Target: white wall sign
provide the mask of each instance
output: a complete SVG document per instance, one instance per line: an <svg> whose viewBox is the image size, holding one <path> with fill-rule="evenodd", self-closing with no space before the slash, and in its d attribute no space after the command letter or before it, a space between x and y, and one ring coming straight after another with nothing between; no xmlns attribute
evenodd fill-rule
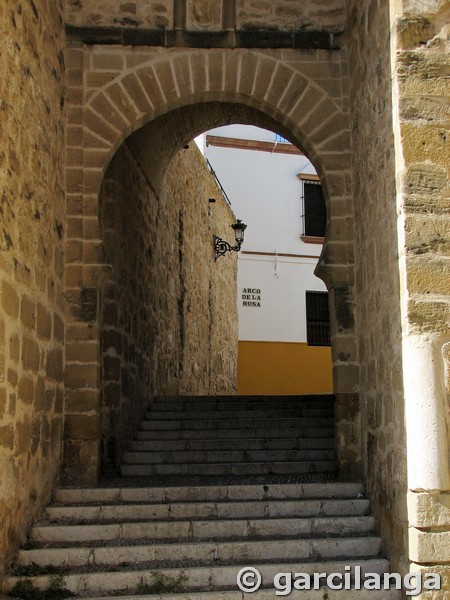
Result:
<svg viewBox="0 0 450 600"><path fill-rule="evenodd" d="M257 288L242 288L242 292L241 296L242 300L242 305L245 307L261 307L261 289Z"/></svg>

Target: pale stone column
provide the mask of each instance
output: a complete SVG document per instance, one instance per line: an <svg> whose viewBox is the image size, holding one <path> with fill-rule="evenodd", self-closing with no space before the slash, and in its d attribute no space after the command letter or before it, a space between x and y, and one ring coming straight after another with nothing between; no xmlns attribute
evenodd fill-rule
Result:
<svg viewBox="0 0 450 600"><path fill-rule="evenodd" d="M418 335L406 337L404 341L404 379L407 437L408 486L410 490L419 491L446 490L450 489L450 474L447 453L448 446L445 407L445 384L442 374L442 356L437 343L433 339Z"/></svg>

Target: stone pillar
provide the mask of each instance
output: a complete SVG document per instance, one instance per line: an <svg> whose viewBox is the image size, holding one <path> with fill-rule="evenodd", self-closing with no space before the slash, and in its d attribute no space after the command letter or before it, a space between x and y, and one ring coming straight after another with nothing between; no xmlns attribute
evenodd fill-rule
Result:
<svg viewBox="0 0 450 600"><path fill-rule="evenodd" d="M422 597L443 598L442 591L450 589L450 511L449 418L448 401L450 389L448 370L450 276L448 254L448 37L449 5L445 0L399 0L392 3L393 33L392 71L396 85L395 123L399 226L402 285L404 289L402 301L403 341L403 378L404 382L408 492L408 544L406 552L410 572L438 572L442 578L441 593Z"/></svg>
<svg viewBox="0 0 450 600"><path fill-rule="evenodd" d="M442 356L436 343L430 338L423 336L410 336L405 339L403 354L404 366L404 383L406 407L408 486L411 491L436 491L450 489L450 476L447 453L448 447L445 404L444 405L445 385L441 375Z"/></svg>

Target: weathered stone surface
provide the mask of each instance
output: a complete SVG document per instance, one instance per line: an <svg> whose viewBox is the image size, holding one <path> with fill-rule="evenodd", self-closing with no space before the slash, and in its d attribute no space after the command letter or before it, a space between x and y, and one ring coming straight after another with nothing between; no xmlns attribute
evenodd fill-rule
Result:
<svg viewBox="0 0 450 600"><path fill-rule="evenodd" d="M63 413L70 415L66 443L66 463L80 478L98 476L99 429L89 421L89 439L83 439L80 417L99 413L99 310L102 302L103 354L111 381L105 380L105 432L117 431L119 449L133 423L119 417L130 413L130 399L174 389L189 392L193 375L197 391L228 389L233 376L229 351L235 337L232 313L227 322L203 318L220 311L230 275L219 263L214 271L206 269L205 246L193 242L194 214L213 224L215 216L199 203L199 172L179 154L172 172L164 160L169 133L154 135L145 161L116 154L130 170L108 174L117 187L103 192L110 198L126 204L122 188L138 190L136 204L122 207L137 233L132 236L121 222L117 206L103 220L103 234L98 230L98 191L106 164L129 133L156 114L168 112L186 102L228 101L221 114L196 124L207 127L239 118L239 102L256 109L244 122L266 124L269 115L307 150L329 189L330 243L321 274L334 290L336 310L332 316L337 386L349 393L338 395L338 444L341 462L353 476L363 463L386 546L394 564L407 553L405 449L402 336L416 330L438 335L443 348L448 330L446 213L448 209L448 44L442 31L447 19L444 0L405 0L403 18L395 24L389 21L389 4L366 0L297 2L292 0L224 2L220 0L190 2L69 0L66 4L68 22L104 35L104 43L119 42L122 47L91 47L71 42L64 69L62 1L49 4L41 0L25 3L3 0L0 9L0 176L2 226L0 233L0 413L6 446L0 449L0 464L6 483L0 490L0 553L10 552L48 496L58 468ZM226 51L166 51L160 47L168 41L212 45L220 39L219 25L243 44L299 45L318 29L325 37L346 27L345 45L340 52L305 50ZM109 253L114 269L102 270L106 259L100 236L110 250L118 230L130 256ZM67 404L64 411L61 381L62 349L67 325ZM400 266L404 250L409 302L401 316ZM433 531L429 531L420 546L420 560L438 559L433 547ZM448 348L432 376L450 382ZM68 240L65 296L62 283L62 238ZM180 149L188 123L174 119L171 131L180 135ZM107 275L119 294L97 298L98 287L107 292ZM391 76L398 81L399 123L391 121L397 110ZM168 171L168 179L149 176L148 165ZM169 36L163 30L187 27L198 30ZM351 114L351 141L342 110ZM405 224L406 249L397 226L399 221ZM86 111L82 105L107 86ZM339 341L351 337L356 327L358 344ZM152 231L151 241L143 234L144 224ZM342 173L351 153L351 172ZM66 180L61 169L64 155L67 161ZM336 124L339 132L328 131L328 124ZM199 285L195 268L204 274ZM65 104L69 123L63 126ZM167 203L166 215L156 211ZM140 44L139 52L125 44ZM404 160L404 173L395 173Z"/></svg>
<svg viewBox="0 0 450 600"><path fill-rule="evenodd" d="M189 30L198 31L208 30L209 31L219 31L223 28L222 24L223 0L187 0L186 28Z"/></svg>
<svg viewBox="0 0 450 600"><path fill-rule="evenodd" d="M2 307L7 316L14 318L17 318L19 314L20 301L17 293L13 287L7 282L3 280L1 291L1 299Z"/></svg>
<svg viewBox="0 0 450 600"><path fill-rule="evenodd" d="M216 186L196 146L178 152L165 173L163 191L156 193L158 169L153 170L146 156L154 149L153 136L140 136L139 141L124 145L113 160L106 175L101 198L106 253L114 268L114 278L104 282L101 295L104 300L101 309L103 362L102 377L103 403L105 410L103 422L105 439L112 437L104 446L104 468L111 468L121 455L125 442L135 427L145 405L156 393L234 393L236 384L237 333L234 323L236 309L231 290L235 289L236 259L214 263L212 249L212 233L228 235L227 225L235 219ZM211 209L208 200L211 196L218 200ZM131 191L134 200L131 204L127 199ZM124 247L128 249L125 255L119 250Z"/></svg>
<svg viewBox="0 0 450 600"><path fill-rule="evenodd" d="M403 18L398 20L397 25L398 44L400 48L409 49L425 44L431 39L433 38L436 32L434 25L428 19L423 16L412 18Z"/></svg>
<svg viewBox="0 0 450 600"><path fill-rule="evenodd" d="M122 38L115 28L122 27L140 34L138 30L182 29L185 25L186 31L199 32L216 32L235 28L239 30L261 30L296 31L300 30L342 32L345 25L345 3L341 0L318 0L308 3L300 3L289 0L259 1L247 0L184 0L178 4L170 0L151 0L145 3L138 1L111 4L105 0L69 0L66 4L66 20L69 25L93 29L103 34L104 43L120 42ZM127 38L127 43L139 43L139 38Z"/></svg>
<svg viewBox="0 0 450 600"><path fill-rule="evenodd" d="M408 311L411 327L415 333L419 327L421 332L435 332L448 333L450 328L448 320L449 308L448 303L444 300L428 300L410 299L408 306Z"/></svg>
<svg viewBox="0 0 450 600"><path fill-rule="evenodd" d="M450 527L450 493L431 494L429 493L419 493L408 491L408 515L410 524L414 527L419 528L425 528Z"/></svg>
<svg viewBox="0 0 450 600"><path fill-rule="evenodd" d="M351 133L353 152L352 160L353 182L353 220L355 235L356 294L354 302L356 327L358 339L362 450L367 476L368 493L372 496L375 511L379 518L386 546L394 566L404 553L407 541L404 531L405 517L402 505L406 491L404 450L401 445L405 437L403 408L400 294L398 275L398 252L396 199L396 175L393 149L394 143L391 100L392 96L389 55L385 52L389 45L389 6L360 0L351 2L348 25L351 38L349 48ZM362 27L366 33L361 35Z"/></svg>
<svg viewBox="0 0 450 600"><path fill-rule="evenodd" d="M1 227L0 323L4 323L0 343L0 374L1 378L0 411L1 426L0 465L0 576L18 543L23 541L28 526L48 499L59 468L60 431L56 432L52 450L47 449L48 424L53 417L53 406L47 406L42 388L45 375L47 346L52 338L52 316L58 314L61 321L63 315L61 258L64 215L64 180L63 176L65 87L64 80L64 30L61 0L50 3L40 0L25 2L5 0L0 7L0 150ZM59 370L58 378L47 384L50 388L61 384L62 374ZM54 343L61 353L61 339Z"/></svg>
<svg viewBox="0 0 450 600"><path fill-rule="evenodd" d="M251 0L236 0L236 21L238 29L278 29L284 31L305 29L315 31L343 31L345 23L345 10L344 3L340 0L330 0L326 2L320 0L313 3L300 3L287 0L262 1L256 2Z"/></svg>
<svg viewBox="0 0 450 600"><path fill-rule="evenodd" d="M412 527L409 530L409 556L410 560L423 564L444 563L450 563L450 531L421 531Z"/></svg>
<svg viewBox="0 0 450 600"><path fill-rule="evenodd" d="M411 563L407 566L410 573L420 573L424 580L428 573L428 576L435 573L439 575L441 579L441 587L440 591L429 591L423 590L419 597L422 600L449 600L450 596L448 591L450 588L450 568L448 565L436 564L431 566L415 563Z"/></svg>
<svg viewBox="0 0 450 600"><path fill-rule="evenodd" d="M152 29L160 29L173 28L173 0L149 0L145 2L138 1L122 2L116 2L112 3L108 0L67 0L66 5L66 20L69 24L100 27L117 26L128 27L142 27Z"/></svg>
<svg viewBox="0 0 450 600"><path fill-rule="evenodd" d="M100 420L98 415L67 415L64 422L65 432L65 436L67 439L88 440L98 440L100 432Z"/></svg>

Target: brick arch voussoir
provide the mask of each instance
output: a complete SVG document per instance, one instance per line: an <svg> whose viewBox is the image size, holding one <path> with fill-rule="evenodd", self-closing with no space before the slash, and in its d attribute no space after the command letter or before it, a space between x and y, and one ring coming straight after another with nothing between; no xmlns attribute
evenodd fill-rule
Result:
<svg viewBox="0 0 450 600"><path fill-rule="evenodd" d="M348 151L348 121L327 92L312 80L273 56L250 50L214 50L206 51L193 50L181 53L169 53L166 58L156 57L134 67L100 89L90 100L86 110L86 130L98 144L92 143L84 158L85 174L84 189L85 193L98 195L107 166L122 142L130 134L155 118L179 107L200 102L217 101L247 105L270 116L292 133L291 140L303 150L313 162L326 187L331 190L336 187L324 156Z"/></svg>
<svg viewBox="0 0 450 600"><path fill-rule="evenodd" d="M88 106L103 118L102 128L113 127L122 133L115 140L114 147L129 134L153 118L162 114L168 105L175 107L182 106L182 99L195 98L199 101L214 93L233 94L236 98L255 101L264 106L264 112L271 114L282 112L288 114L295 109L306 89L315 90L315 99L326 100L329 112L335 112L339 109L334 101L321 86L292 67L283 64L281 60L260 51L244 49L223 49L203 50L193 49L188 51L178 51L152 57L145 62L132 67L104 86L91 98Z"/></svg>

